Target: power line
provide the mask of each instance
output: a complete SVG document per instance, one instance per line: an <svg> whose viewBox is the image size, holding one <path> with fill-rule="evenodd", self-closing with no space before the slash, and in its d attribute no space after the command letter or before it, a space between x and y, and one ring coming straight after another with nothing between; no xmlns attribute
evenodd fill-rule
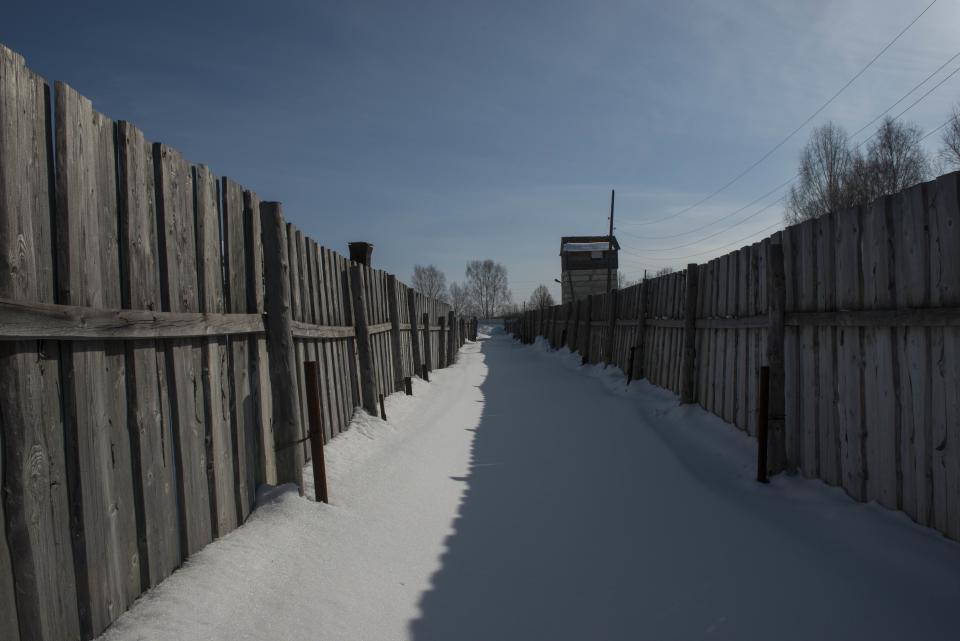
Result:
<svg viewBox="0 0 960 641"><path fill-rule="evenodd" d="M959 51L899 99L854 134L856 136L885 115L955 59L960 56ZM644 251L670 251L694 245L719 235L742 224L755 217L770 206L763 209L703 238L670 248L654 248L644 249ZM960 71L960 66L951 72L894 117L891 121L896 121L931 94ZM713 222L695 229L692 231L699 231L719 222L749 207L795 180L800 174L795 174L792 178L745 206ZM854 152L879 133L879 129L854 146ZM922 141L949 123L949 119L934 130L924 135L920 140ZM639 236L623 232L628 236L643 239ZM674 236L688 235L688 231Z"/></svg>
<svg viewBox="0 0 960 641"><path fill-rule="evenodd" d="M639 221L626 224L636 226L650 225L677 217L701 205L727 189L763 162L781 147L825 109L863 74L926 13L938 0L932 0L921 12L888 43L861 69L851 78L834 94L798 126L772 148L765 153L761 157L722 186L688 207L661 218L648 221Z"/></svg>
<svg viewBox="0 0 960 641"><path fill-rule="evenodd" d="M799 172L764 194L743 206L727 214L722 217L702 226L681 233L663 236L642 236L620 230L620 234L642 240L659 240L676 238L700 231L729 218L751 207L776 192L792 183L799 176Z"/></svg>
<svg viewBox="0 0 960 641"><path fill-rule="evenodd" d="M660 240L677 238L695 233L725 220L751 207L771 194L788 185L798 177L799 172L776 187L745 205L715 220L695 228L674 234L659 236L642 236L621 230L619 231L623 235L643 240ZM851 135L850 138L854 138L879 120L916 91L953 61L960 57L960 52L957 52L903 95L886 109ZM916 101L898 115L894 120L898 118L939 87L959 71L959 68L944 78ZM870 137L856 145L855 149L859 149ZM749 217L740 221L745 222Z"/></svg>

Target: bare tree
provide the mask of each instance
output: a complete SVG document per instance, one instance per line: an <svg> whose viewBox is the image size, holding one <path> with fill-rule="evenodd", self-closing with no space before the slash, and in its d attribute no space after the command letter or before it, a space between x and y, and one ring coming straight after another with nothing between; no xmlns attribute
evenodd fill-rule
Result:
<svg viewBox="0 0 960 641"><path fill-rule="evenodd" d="M483 261L477 260L471 261L466 267L466 283L472 303L483 318L492 318L498 314L504 306L512 301L512 295L509 290L506 267L489 259Z"/></svg>
<svg viewBox="0 0 960 641"><path fill-rule="evenodd" d="M669 267L664 267L655 272L655 277L665 276L672 273L675 271L674 268L667 266Z"/></svg>
<svg viewBox="0 0 960 641"><path fill-rule="evenodd" d="M449 285L449 303L458 316L465 316L473 313L470 298L470 293L468 287L464 284L454 282Z"/></svg>
<svg viewBox="0 0 960 641"><path fill-rule="evenodd" d="M960 104L954 106L950 119L945 127L942 137L942 146L940 150L939 155L945 166L953 169L960 168Z"/></svg>
<svg viewBox="0 0 960 641"><path fill-rule="evenodd" d="M617 289L625 289L629 287L638 283L640 281L636 281L628 279L624 273L618 271L617 278Z"/></svg>
<svg viewBox="0 0 960 641"><path fill-rule="evenodd" d="M830 122L812 130L809 140L801 153L798 180L791 188L787 197L785 218L788 223L792 224L820 216L829 212L841 210L850 204L851 191L847 183L853 168L855 157L849 149L847 133L840 127Z"/></svg>
<svg viewBox="0 0 960 641"><path fill-rule="evenodd" d="M857 204L864 204L882 196L898 192L927 179L930 172L930 164L920 143L922 132L916 125L899 122L888 116L884 119L877 132L871 139L866 152L864 176L857 176L857 180L852 182L858 183L857 196L853 201ZM858 184L865 176L865 185Z"/></svg>
<svg viewBox="0 0 960 641"><path fill-rule="evenodd" d="M415 265L412 280L413 288L426 296L445 302L447 301L447 288L445 275L434 265L423 266L419 265Z"/></svg>
<svg viewBox="0 0 960 641"><path fill-rule="evenodd" d="M535 309L543 309L555 305L555 302L547 286L540 283L534 290L530 297L528 305Z"/></svg>

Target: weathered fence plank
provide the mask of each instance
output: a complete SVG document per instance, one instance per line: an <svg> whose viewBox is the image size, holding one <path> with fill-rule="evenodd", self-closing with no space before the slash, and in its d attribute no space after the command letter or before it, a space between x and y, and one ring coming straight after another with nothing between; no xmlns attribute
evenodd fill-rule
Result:
<svg viewBox="0 0 960 641"><path fill-rule="evenodd" d="M362 407L372 416L378 415L377 390L376 375L374 368L373 355L369 332L367 307L365 298L364 267L355 264L350 270L350 276L353 298L353 309L356 332L356 342L361 383Z"/></svg>
<svg viewBox="0 0 960 641"><path fill-rule="evenodd" d="M256 482L255 474L257 455L257 424L255 392L251 385L253 381L251 357L255 352L258 338L254 337L229 337L228 387L232 435L236 510L239 523L243 524L253 507ZM256 312L256 306L249 306L248 277L247 270L251 267L246 249L243 192L239 184L225 177L221 180L223 257L226 311L230 313Z"/></svg>
<svg viewBox="0 0 960 641"><path fill-rule="evenodd" d="M866 493L866 469L865 464L862 383L863 375L862 329L855 327L843 327L838 330L837 386L839 391L838 403L841 431L841 447L842 485L849 494L858 500L864 500ZM842 309L862 309L861 227L861 208L853 208L835 214L837 239L835 245L837 274L837 305Z"/></svg>
<svg viewBox="0 0 960 641"><path fill-rule="evenodd" d="M74 562L70 541L69 503L60 397L60 347L56 342L21 341L0 343L0 419L2 506L0 513L5 525L0 546L0 620L7 622L13 639L56 641L79 638L80 633L75 586ZM22 301L55 303L55 293L50 184L53 175L49 113L49 90L45 81L27 68L21 56L0 45L0 297ZM17 613L10 612L15 602Z"/></svg>
<svg viewBox="0 0 960 641"><path fill-rule="evenodd" d="M81 630L88 635L99 635L119 613L125 611L140 592L141 585L129 433L126 428L127 413L125 351L119 342L74 343L66 348L62 365L67 447L68 485L72 490L70 501ZM116 156L113 121L93 110L91 102L64 83L56 83L55 123L56 127L58 300L67 304L116 308L122 306L118 234Z"/></svg>
<svg viewBox="0 0 960 641"><path fill-rule="evenodd" d="M182 563L176 490L176 471L173 463L172 434L163 351L154 340L126 342L128 420L131 443L142 590L154 586L172 573ZM119 122L117 131L120 189L120 213L122 302L125 309L161 310L159 247L152 146L136 128L125 122Z"/></svg>
<svg viewBox="0 0 960 641"><path fill-rule="evenodd" d="M251 388L255 393L254 413L258 427L256 435L257 448L256 467L256 482L273 485L277 483L276 455L272 445L274 441L273 422L273 401L270 376L271 368L266 336L258 336L255 340L255 347L251 348L251 363L250 370ZM247 261L247 312L265 313L265 303L264 252L259 198L252 191L244 191L244 244Z"/></svg>
<svg viewBox="0 0 960 641"><path fill-rule="evenodd" d="M210 542L214 536L210 515L210 495L207 472L206 437L206 421L202 386L203 368L200 339L169 340L166 345L166 367L173 427L178 495L181 512L181 551L185 557L194 553ZM161 261L161 293L164 310L175 312L198 312L200 307L197 262L193 180L191 168L178 152L164 145L155 144L153 149L156 178L158 221L164 233L159 236Z"/></svg>
<svg viewBox="0 0 960 641"><path fill-rule="evenodd" d="M267 314L267 338L270 357L270 378L272 397L274 443L266 444L276 452L277 483L295 483L302 489L303 448L298 442L301 437L297 375L296 350L291 329L291 299L289 250L286 237L287 231L280 202L261 202L260 209L264 255L265 306Z"/></svg>
<svg viewBox="0 0 960 641"><path fill-rule="evenodd" d="M203 369L203 392L206 423L207 470L211 509L211 521L214 537L220 537L236 528L238 522L234 462L234 445L229 396L230 388L227 337L220 336L202 340L201 349ZM198 293L201 312L222 314L226 311L222 265L218 181L209 168L197 164L193 169L197 243Z"/></svg>

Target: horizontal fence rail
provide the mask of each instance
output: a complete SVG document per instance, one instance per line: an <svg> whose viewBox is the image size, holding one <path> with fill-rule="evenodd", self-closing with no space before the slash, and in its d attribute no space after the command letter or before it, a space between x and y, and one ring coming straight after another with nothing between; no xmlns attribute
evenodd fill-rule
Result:
<svg viewBox="0 0 960 641"><path fill-rule="evenodd" d="M402 390L406 379L451 365L471 326L446 304L418 293L385 272L355 263L314 241L285 220L279 203L261 202L255 193L201 165L189 163L174 148L148 141L132 123L111 121L74 89L58 81L53 89L16 54L0 45L0 516L0 638L60 641L92 638L103 632L141 593L165 579L193 553L242 524L253 509L257 485L301 481L302 467L312 456L311 434L329 440L347 428L357 408L378 412L366 399ZM311 421L322 425L322 432L310 432Z"/></svg>
<svg viewBox="0 0 960 641"><path fill-rule="evenodd" d="M542 335L551 345L579 352L585 362L619 366L629 379L642 378L677 393L683 402L695 402L755 437L758 429L757 398L760 368L769 367L767 466L770 472L792 469L842 488L856 500L877 502L960 541L960 379L960 173L951 173L871 203L788 227L766 239L707 262L610 293L524 313L505 322L506 329L527 343Z"/></svg>

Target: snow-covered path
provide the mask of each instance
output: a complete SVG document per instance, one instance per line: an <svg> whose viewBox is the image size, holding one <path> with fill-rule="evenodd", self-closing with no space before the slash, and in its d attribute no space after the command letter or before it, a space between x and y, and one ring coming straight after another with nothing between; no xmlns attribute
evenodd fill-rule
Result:
<svg viewBox="0 0 960 641"><path fill-rule="evenodd" d="M105 634L104 639L287 639L375 641L657 639L956 639L960 625L960 546L879 507L854 503L838 490L813 482L779 476L767 487L752 482L754 444L740 432L695 407L679 407L674 396L640 382L625 390L623 377L611 369L578 366L577 357L519 345L497 333L490 339L466 346L456 367L433 374L433 384L417 384L414 397L388 398L389 424L364 416L328 446L332 506L317 505L282 487L266 497L246 525L200 552L163 584L146 595Z"/></svg>

